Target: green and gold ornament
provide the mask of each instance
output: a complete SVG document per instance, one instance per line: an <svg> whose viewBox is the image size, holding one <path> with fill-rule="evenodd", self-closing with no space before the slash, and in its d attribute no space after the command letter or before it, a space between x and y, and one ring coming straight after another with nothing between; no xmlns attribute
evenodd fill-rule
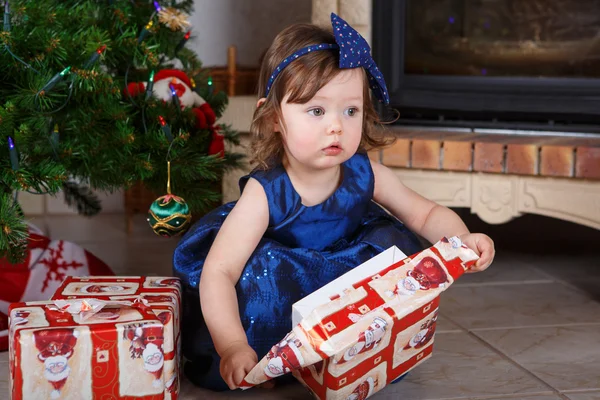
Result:
<svg viewBox="0 0 600 400"><path fill-rule="evenodd" d="M186 231L190 224L191 218L191 214L189 208L184 199L171 193L170 182L170 161L168 161L168 170L167 195L162 196L155 200L151 205L148 214L148 221L151 227L156 234L165 237L169 237L181 235Z"/></svg>

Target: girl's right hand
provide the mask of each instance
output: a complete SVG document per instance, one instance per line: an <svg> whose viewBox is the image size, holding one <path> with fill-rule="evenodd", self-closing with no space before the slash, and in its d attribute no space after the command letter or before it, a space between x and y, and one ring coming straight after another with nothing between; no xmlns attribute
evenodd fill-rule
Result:
<svg viewBox="0 0 600 400"><path fill-rule="evenodd" d="M220 373L223 379L231 390L238 388L240 383L258 362L257 354L247 343L241 342L236 342L227 348L221 356L220 367Z"/></svg>

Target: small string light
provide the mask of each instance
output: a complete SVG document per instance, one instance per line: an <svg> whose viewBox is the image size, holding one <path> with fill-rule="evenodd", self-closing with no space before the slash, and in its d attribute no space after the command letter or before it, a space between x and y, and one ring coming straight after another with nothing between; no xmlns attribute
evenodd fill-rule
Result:
<svg viewBox="0 0 600 400"><path fill-rule="evenodd" d="M170 144L173 140L173 138L170 127L162 116L158 116L159 122L160 122L161 128L167 139Z"/></svg>
<svg viewBox="0 0 600 400"><path fill-rule="evenodd" d="M3 30L6 32L10 32L11 28L10 19L10 8L8 0L6 0L5 3L4 11L3 24Z"/></svg>
<svg viewBox="0 0 600 400"><path fill-rule="evenodd" d="M148 82L146 88L146 93L145 97L147 101L152 95L153 90L154 78L155 73L153 69L150 74Z"/></svg>
<svg viewBox="0 0 600 400"><path fill-rule="evenodd" d="M15 171L19 169L18 155L17 152L13 138L10 136L8 136L8 145L11 164L12 169Z"/></svg>
<svg viewBox="0 0 600 400"><path fill-rule="evenodd" d="M139 37L138 38L138 45L142 42L149 33L152 26L153 26L153 22L151 19L145 26L140 33Z"/></svg>
<svg viewBox="0 0 600 400"><path fill-rule="evenodd" d="M172 100L179 111L181 109L181 105L175 88L173 84L174 83L169 83L169 87L171 91L172 99Z"/></svg>
<svg viewBox="0 0 600 400"><path fill-rule="evenodd" d="M106 45L102 45L102 46L98 48L86 62L84 65L84 69L89 69L99 58L106 48Z"/></svg>
<svg viewBox="0 0 600 400"><path fill-rule="evenodd" d="M212 76L209 76L208 81L208 88L209 94L213 94L213 81Z"/></svg>
<svg viewBox="0 0 600 400"><path fill-rule="evenodd" d="M48 92L54 88L59 82L63 80L66 75L70 72L71 67L69 66L59 73L58 73L41 89L39 93L44 92L44 93Z"/></svg>
<svg viewBox="0 0 600 400"><path fill-rule="evenodd" d="M189 39L191 35L191 28L184 36L182 40L179 42L175 49L175 54L177 54L185 45Z"/></svg>

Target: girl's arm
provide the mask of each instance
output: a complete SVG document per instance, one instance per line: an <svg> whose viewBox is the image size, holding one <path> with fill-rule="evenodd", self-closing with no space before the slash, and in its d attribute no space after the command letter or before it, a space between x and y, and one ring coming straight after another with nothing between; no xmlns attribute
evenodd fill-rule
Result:
<svg viewBox="0 0 600 400"><path fill-rule="evenodd" d="M460 236L470 232L459 216L451 210L423 197L407 187L399 180L392 170L378 163L371 162L375 178L374 200L403 222L408 228L426 239L431 243L435 243L443 237Z"/></svg>
<svg viewBox="0 0 600 400"><path fill-rule="evenodd" d="M375 178L375 183L373 200L385 208L404 223L408 228L426 239L431 243L435 243L443 237L459 236L466 245L480 255L479 259L469 272L483 271L492 263L495 253L493 241L487 235L481 234L471 234L465 224L457 214L449 209L423 197L405 186L390 169L378 163L371 162Z"/></svg>
<svg viewBox="0 0 600 400"><path fill-rule="evenodd" d="M267 198L263 188L257 180L251 178L248 181L240 198L222 225L212 245L205 261L199 285L200 299L202 312L217 352L222 359L226 358L228 351L239 345L243 348L248 345L247 340L240 318L235 287L246 263L267 229L269 221L269 212Z"/></svg>

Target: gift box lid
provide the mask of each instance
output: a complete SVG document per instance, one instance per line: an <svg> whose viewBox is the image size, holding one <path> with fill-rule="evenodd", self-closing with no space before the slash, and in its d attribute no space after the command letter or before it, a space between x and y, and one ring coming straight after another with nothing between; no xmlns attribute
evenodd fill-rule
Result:
<svg viewBox="0 0 600 400"><path fill-rule="evenodd" d="M382 270L404 260L407 256L399 249L395 245L351 270L345 274L295 303L292 305L292 326L296 326L318 306L325 304L334 298L344 295L344 291L348 289L352 289L356 284L378 273Z"/></svg>

